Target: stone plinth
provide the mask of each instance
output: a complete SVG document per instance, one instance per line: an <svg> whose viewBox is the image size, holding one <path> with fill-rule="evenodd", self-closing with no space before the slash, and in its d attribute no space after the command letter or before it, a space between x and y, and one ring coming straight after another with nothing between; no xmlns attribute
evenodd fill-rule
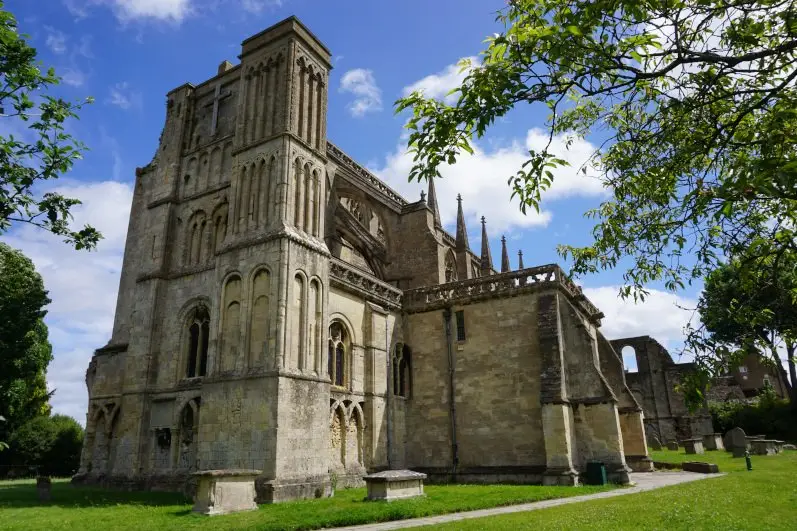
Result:
<svg viewBox="0 0 797 531"><path fill-rule="evenodd" d="M704 454L704 448L702 439L687 439L682 441L686 454Z"/></svg>
<svg viewBox="0 0 797 531"><path fill-rule="evenodd" d="M422 496L424 495L423 486L423 482L427 475L409 470L389 470L369 475L364 477L367 487L367 498L370 500L380 500L387 501Z"/></svg>
<svg viewBox="0 0 797 531"><path fill-rule="evenodd" d="M198 479L193 511L205 515L215 515L254 510L258 507L255 501L256 494L255 487L255 478L263 472L257 470L230 469L226 470L210 470L197 472L192 475Z"/></svg>
<svg viewBox="0 0 797 531"><path fill-rule="evenodd" d="M724 445L722 435L718 433L714 433L712 434L707 434L703 436L703 444L705 449L710 451L717 450L724 450Z"/></svg>
<svg viewBox="0 0 797 531"><path fill-rule="evenodd" d="M714 464L707 463L701 462L682 462L682 468L684 471L708 474L718 473L719 471L718 465Z"/></svg>
<svg viewBox="0 0 797 531"><path fill-rule="evenodd" d="M751 441L751 445L752 453L756 455L775 455L780 452L778 446L778 441L773 440L761 439L755 439Z"/></svg>

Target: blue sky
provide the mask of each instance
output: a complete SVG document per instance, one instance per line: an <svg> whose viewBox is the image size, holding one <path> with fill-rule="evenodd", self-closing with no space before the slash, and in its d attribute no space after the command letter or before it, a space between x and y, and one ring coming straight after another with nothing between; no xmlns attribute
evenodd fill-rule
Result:
<svg viewBox="0 0 797 531"><path fill-rule="evenodd" d="M163 124L166 92L186 82L198 83L214 75L221 60L236 62L242 40L288 16L297 15L332 52L334 68L330 78L328 138L413 201L425 186L406 182L411 159L406 155L402 127L405 117L393 115L393 101L413 88L441 98L461 77L455 65L461 58L478 56L485 37L499 30L494 15L505 3L497 0L405 0L401 2L273 0L9 0L5 7L17 16L21 32L26 33L44 65L53 66L64 81L55 93L69 99L96 98L70 130L91 149L56 188L85 202L76 212L76 222L96 225L106 236L95 253L76 252L48 235L26 227L16 227L2 239L32 257L53 299L47 319L56 358L48 372L55 410L84 420L86 405L84 374L93 350L105 344L110 337L135 167L146 165L153 156ZM593 174L578 176L575 169L595 147L585 140L560 153L575 166L558 172L555 187L544 197L542 213L523 216L510 200L506 179L518 169L528 148L543 146L545 110L529 107L518 109L499 122L479 144L476 154L445 170L437 188L444 223L453 230L457 192L463 195L471 243L479 253L479 216L486 215L495 263L500 266L500 236L506 234L513 267L522 248L525 266L561 261L554 250L557 243L587 244L592 224L582 216L606 194ZM605 312L604 332L609 338L651 334L675 353L689 313L675 306L695 307L696 288L674 295L654 288L646 304L638 305L616 298L622 271L612 271L579 280L589 297Z"/></svg>

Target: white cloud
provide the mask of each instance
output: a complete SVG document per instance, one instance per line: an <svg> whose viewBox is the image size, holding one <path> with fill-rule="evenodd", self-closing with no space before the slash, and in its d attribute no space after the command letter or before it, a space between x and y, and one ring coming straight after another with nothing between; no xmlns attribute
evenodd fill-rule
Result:
<svg viewBox="0 0 797 531"><path fill-rule="evenodd" d="M406 96L415 91L421 90L426 98L442 99L449 104L453 104L457 98L457 94L449 94L454 88L459 87L468 73L468 69L463 70L462 64L453 64L448 66L436 74L430 75L404 88L403 95ZM459 62L468 61L473 65L477 65L481 63L477 57L466 57Z"/></svg>
<svg viewBox="0 0 797 531"><path fill-rule="evenodd" d="M269 8L282 6L282 0L240 0L241 8L248 13L258 14Z"/></svg>
<svg viewBox="0 0 797 531"><path fill-rule="evenodd" d="M192 12L191 0L64 0L64 4L73 15L79 18L84 18L88 15L91 8L99 6L105 6L111 9L119 20L123 22L139 19L151 19L179 23Z"/></svg>
<svg viewBox="0 0 797 531"><path fill-rule="evenodd" d="M45 41L46 46L54 53L61 54L65 53L67 49L67 37L64 33L49 26L45 26L45 31L48 33Z"/></svg>
<svg viewBox="0 0 797 531"><path fill-rule="evenodd" d="M354 69L346 72L341 79L340 88L340 92L350 93L354 95L355 99L349 104L348 108L351 114L356 117L360 117L370 112L376 112L382 110L381 90L377 85L371 70L361 69Z"/></svg>
<svg viewBox="0 0 797 531"><path fill-rule="evenodd" d="M57 73L61 76L62 81L68 85L75 87L80 87L84 85L87 77L85 73L81 69L74 67L68 67Z"/></svg>
<svg viewBox="0 0 797 531"><path fill-rule="evenodd" d="M691 319L697 319L694 309L697 305L696 299L655 289L648 289L649 293L644 302L635 303L633 299L623 299L619 297L620 286L604 286L593 288L584 288L584 295L605 314L601 329L604 334L609 340L647 335L652 337L668 349L675 362L684 362L689 360L679 358L679 352L684 340L684 328ZM623 356L627 367L635 369L637 364L635 359Z"/></svg>
<svg viewBox="0 0 797 531"><path fill-rule="evenodd" d="M142 107L142 97L140 92L132 90L127 82L124 82L115 84L110 90L110 94L106 101L108 104L117 106L125 110Z"/></svg>
<svg viewBox="0 0 797 531"><path fill-rule="evenodd" d="M87 397L84 379L86 370L94 350L107 343L111 334L130 207L132 200L132 186L114 181L83 183L65 181L59 186L46 191L56 191L84 202L73 210L75 227L89 223L102 232L104 237L94 252L77 251L53 235L26 225L20 225L4 236L4 241L10 246L21 250L31 259L42 276L52 302L47 308L48 314L45 319L48 326L54 357L47 374L49 389L57 389L52 401L55 412L71 415L83 424L87 405Z"/></svg>
<svg viewBox="0 0 797 531"><path fill-rule="evenodd" d="M567 151L564 137L555 137L550 149L552 153L570 162L571 166L555 170L554 186L543 195L543 207L539 213L530 208L525 215L520 212L517 199L510 201L511 189L507 184L507 179L514 174L528 158L528 149L540 150L548 143L548 137L540 129L530 129L523 141L515 141L508 145L489 151L476 144L473 155L462 154L455 165L440 167L442 178L435 181L442 223L448 225L455 223L457 208L456 195L461 194L463 198L463 209L469 226L472 230L479 227L479 220L482 215L486 216L488 231L492 234L498 234L516 227L546 226L550 222L552 215L545 207L548 201L575 196L598 196L604 194L605 190L595 171L590 168L585 176L577 169L590 158L596 148L586 140L576 140ZM427 184L406 181L413 163L413 156L406 152L406 146L402 141L394 153L388 155L382 168L372 168L387 183L412 201L417 200L421 190L426 190Z"/></svg>

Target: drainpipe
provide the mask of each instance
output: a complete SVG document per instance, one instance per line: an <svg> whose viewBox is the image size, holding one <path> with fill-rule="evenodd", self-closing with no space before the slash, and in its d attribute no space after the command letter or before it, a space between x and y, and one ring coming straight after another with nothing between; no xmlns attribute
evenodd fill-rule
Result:
<svg viewBox="0 0 797 531"><path fill-rule="evenodd" d="M449 399L450 409L452 452L452 475L455 476L457 471L458 463L457 425L456 420L455 390L454 357L452 346L451 317L451 308L445 308L443 312L448 359L449 379Z"/></svg>

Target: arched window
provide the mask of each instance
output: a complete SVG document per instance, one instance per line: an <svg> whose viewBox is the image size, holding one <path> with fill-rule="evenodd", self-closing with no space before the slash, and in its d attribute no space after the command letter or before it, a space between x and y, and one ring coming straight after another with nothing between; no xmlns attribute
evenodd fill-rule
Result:
<svg viewBox="0 0 797 531"><path fill-rule="evenodd" d="M333 385L340 387L344 387L347 383L346 378L347 352L350 348L349 338L345 328L338 322L333 322L329 330L328 359L328 373Z"/></svg>
<svg viewBox="0 0 797 531"><path fill-rule="evenodd" d="M628 345L623 347L621 351L622 359L625 370L625 372L630 373L634 373L638 372L638 362L636 354L636 350L632 346Z"/></svg>
<svg viewBox="0 0 797 531"><path fill-rule="evenodd" d="M230 371L242 367L240 350L241 330L241 305L242 283L241 278L237 275L229 278L226 283L223 294L223 312L220 333L221 338L219 350L221 355L220 367L222 371Z"/></svg>
<svg viewBox="0 0 797 531"><path fill-rule="evenodd" d="M445 263L445 278L446 282L453 282L458 280L457 273L457 268L456 261L452 253L450 251L446 254Z"/></svg>
<svg viewBox="0 0 797 531"><path fill-rule="evenodd" d="M407 398L410 396L411 386L411 355L409 347L401 343L396 343L392 362L393 372L393 392L395 396L401 396Z"/></svg>
<svg viewBox="0 0 797 531"><path fill-rule="evenodd" d="M209 314L206 307L200 306L193 313L188 323L188 345L186 375L189 378L206 375L209 338Z"/></svg>

